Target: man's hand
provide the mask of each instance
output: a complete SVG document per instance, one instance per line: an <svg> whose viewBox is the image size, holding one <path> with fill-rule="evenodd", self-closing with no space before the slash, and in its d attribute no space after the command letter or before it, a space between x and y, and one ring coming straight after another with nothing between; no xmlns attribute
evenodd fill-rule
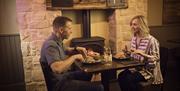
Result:
<svg viewBox="0 0 180 91"><path fill-rule="evenodd" d="M79 51L79 54L80 52L85 59L87 56L87 52L86 48L82 47L77 47L76 50Z"/></svg>
<svg viewBox="0 0 180 91"><path fill-rule="evenodd" d="M87 53L87 52L86 48L82 47L76 47L76 49L77 51Z"/></svg>
<svg viewBox="0 0 180 91"><path fill-rule="evenodd" d="M80 61L84 61L84 59L82 55L83 54L76 54L72 56L74 60Z"/></svg>

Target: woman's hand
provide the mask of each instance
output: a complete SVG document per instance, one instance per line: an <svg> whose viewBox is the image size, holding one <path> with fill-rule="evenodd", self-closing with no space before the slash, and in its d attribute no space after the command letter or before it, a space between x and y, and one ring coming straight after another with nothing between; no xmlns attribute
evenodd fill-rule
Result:
<svg viewBox="0 0 180 91"><path fill-rule="evenodd" d="M131 53L136 54L138 54L144 56L145 52L141 50L131 49Z"/></svg>
<svg viewBox="0 0 180 91"><path fill-rule="evenodd" d="M148 58L152 58L153 57L147 54L145 54L145 51L133 49L131 49L131 53L135 54L139 54L140 55Z"/></svg>
<svg viewBox="0 0 180 91"><path fill-rule="evenodd" d="M141 50L134 50L134 52L133 53L141 55L145 54L145 52Z"/></svg>

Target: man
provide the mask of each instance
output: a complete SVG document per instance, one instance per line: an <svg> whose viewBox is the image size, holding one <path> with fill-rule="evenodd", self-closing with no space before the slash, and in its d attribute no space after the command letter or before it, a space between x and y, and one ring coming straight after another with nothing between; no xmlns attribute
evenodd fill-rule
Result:
<svg viewBox="0 0 180 91"><path fill-rule="evenodd" d="M46 64L47 67L48 65L48 70L50 70L49 74L53 83L53 91L103 91L103 86L98 84L92 83L89 81L91 78L91 76L80 71L72 71L71 68L72 64L76 61L83 61L84 59L82 55L81 54L67 55L70 54L74 51L80 51L86 53L86 49L82 47L69 48L65 48L63 44L63 40L66 39L68 39L72 32L72 20L66 17L60 16L59 16L55 18L53 22L53 30L52 34L44 43L41 50L41 58L40 62Z"/></svg>

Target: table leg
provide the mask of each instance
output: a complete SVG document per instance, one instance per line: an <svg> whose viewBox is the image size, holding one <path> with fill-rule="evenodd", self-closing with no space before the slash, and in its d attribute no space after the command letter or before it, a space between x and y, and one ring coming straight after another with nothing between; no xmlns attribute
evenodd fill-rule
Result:
<svg viewBox="0 0 180 91"><path fill-rule="evenodd" d="M107 76L108 72L102 72L101 77L102 83L104 87L104 91L109 91L109 77Z"/></svg>
<svg viewBox="0 0 180 91"><path fill-rule="evenodd" d="M101 77L102 83L104 87L104 91L109 91L110 89L110 85L109 87L110 80L115 79L116 79L116 71L112 70L110 71L105 71L101 73Z"/></svg>

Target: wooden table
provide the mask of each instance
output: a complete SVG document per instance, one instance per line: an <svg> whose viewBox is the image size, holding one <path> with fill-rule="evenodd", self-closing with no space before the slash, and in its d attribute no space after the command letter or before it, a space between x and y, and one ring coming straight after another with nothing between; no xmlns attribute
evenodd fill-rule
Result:
<svg viewBox="0 0 180 91"><path fill-rule="evenodd" d="M104 86L104 91L109 91L109 82L111 78L111 74L109 73L116 72L116 71L121 69L132 68L140 66L144 66L146 64L142 63L141 63L137 61L128 59L129 60L117 61L119 60L114 60L111 62L105 62L94 64L84 64L77 62L75 63L78 68L83 71L87 73L101 73L101 81Z"/></svg>

